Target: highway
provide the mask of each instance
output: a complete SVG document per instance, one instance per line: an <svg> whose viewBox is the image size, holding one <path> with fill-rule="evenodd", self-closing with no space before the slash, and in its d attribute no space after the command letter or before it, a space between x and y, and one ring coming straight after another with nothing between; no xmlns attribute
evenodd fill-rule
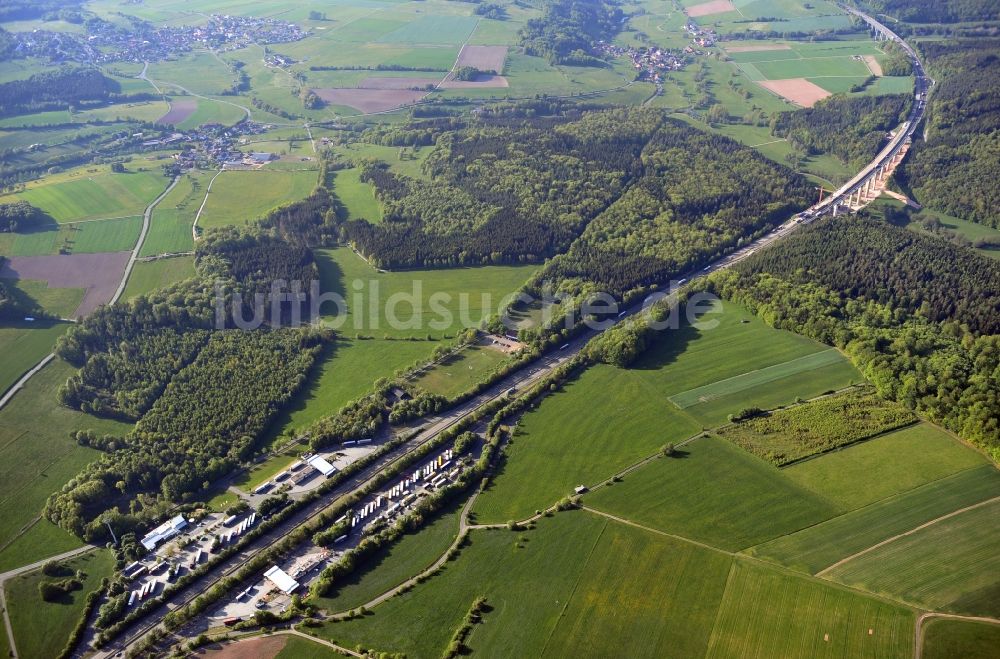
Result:
<svg viewBox="0 0 1000 659"><path fill-rule="evenodd" d="M544 378L580 351L595 336L604 330L591 329L559 349L551 352L503 379L485 391L439 416L422 419L418 434L317 501L306 507L284 523L250 543L234 556L224 561L215 570L192 583L166 605L157 609L144 619L133 624L114 642L93 657L109 657L134 645L151 630L161 625L164 616L191 601L224 577L232 575L251 558L285 536L295 528L314 518L341 497L364 486L388 466L407 457L410 453L484 406L506 395L512 387L519 392ZM926 95L932 83L926 75L914 50L886 27L869 16L851 8L844 7L901 45L911 57L914 67L916 101L907 120L900 127L891 140L869 164L847 183L824 200L791 218L765 235L698 270L680 275L680 283L674 284L668 293L673 294L690 285L691 281L746 260L758 250L782 239L803 225L832 212L835 206L842 204L880 167L891 159L912 135L923 116L926 105ZM637 304L606 323L610 327L642 311L645 306ZM412 429L402 428L396 431L402 434ZM75 656L81 656L81 647Z"/></svg>

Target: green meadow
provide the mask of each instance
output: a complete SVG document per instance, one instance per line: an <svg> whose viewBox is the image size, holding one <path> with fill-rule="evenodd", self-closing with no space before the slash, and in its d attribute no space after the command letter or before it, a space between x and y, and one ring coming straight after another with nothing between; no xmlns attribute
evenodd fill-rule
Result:
<svg viewBox="0 0 1000 659"><path fill-rule="evenodd" d="M901 605L891 604L817 581L784 573L743 561L735 561L714 628L707 658L786 657L834 658L847 657L907 658L912 657L914 613Z"/></svg>
<svg viewBox="0 0 1000 659"><path fill-rule="evenodd" d="M198 220L198 227L207 228L246 224L265 215L276 208L298 201L308 196L316 186L317 176L316 171L273 171L265 169L253 171L225 171L216 178L201 216Z"/></svg>
<svg viewBox="0 0 1000 659"><path fill-rule="evenodd" d="M373 223L379 223L382 218L382 210L375 196L373 186L360 180L360 168L350 168L336 171L333 178L333 186L334 192L345 208L349 219L363 219Z"/></svg>
<svg viewBox="0 0 1000 659"><path fill-rule="evenodd" d="M9 322L0 326L0 363L4 364L0 376L0 396L26 372L52 351L56 339L66 331L69 326L67 323L44 320L39 319L33 322Z"/></svg>
<svg viewBox="0 0 1000 659"><path fill-rule="evenodd" d="M666 443L682 441L699 431L700 426L630 371L599 364L591 368L557 392L544 399L538 408L526 414L519 423L496 476L476 502L473 510L478 523L498 523L530 517L535 510L549 508L579 485L593 486L628 466L654 453Z"/></svg>
<svg viewBox="0 0 1000 659"><path fill-rule="evenodd" d="M178 281L195 276L194 256L181 256L136 263L134 266L123 294L124 298L128 299L147 294L156 289L163 288Z"/></svg>
<svg viewBox="0 0 1000 659"><path fill-rule="evenodd" d="M82 589L73 592L54 602L45 602L40 595L37 587L43 581L55 581L64 577L51 578L45 575L39 570L15 577L5 584L10 619L19 656L28 657L54 657L59 655L82 614L87 594L99 587L102 579L113 575L114 559L110 551L96 550L63 562L67 575L71 577L78 570L86 574Z"/></svg>
<svg viewBox="0 0 1000 659"><path fill-rule="evenodd" d="M826 577L853 587L896 598L930 610L941 610L971 615L994 617L1000 616L1000 600L995 596L1000 590L1000 555L996 550L1000 537L1000 499L993 499L976 507L965 510L901 537L846 562L825 573Z"/></svg>
<svg viewBox="0 0 1000 659"><path fill-rule="evenodd" d="M315 251L323 291L335 293L347 304L345 309L327 301L321 309L326 322L348 336L359 333L377 337L432 337L452 336L464 327L474 326L498 312L503 299L517 290L529 279L536 266L530 265L473 267L442 270L376 271L348 247Z"/></svg>
<svg viewBox="0 0 1000 659"><path fill-rule="evenodd" d="M802 571L816 573L851 555L959 509L1000 496L1000 472L992 465L984 465L965 470L844 514L819 524L751 548L746 553ZM858 487L866 486L873 481L858 482Z"/></svg>
<svg viewBox="0 0 1000 659"><path fill-rule="evenodd" d="M839 511L833 503L785 478L777 468L716 437L698 439L684 446L675 457L660 457L624 476L623 481L607 485L584 497L585 505L644 525L734 551L813 525L835 515Z"/></svg>
<svg viewBox="0 0 1000 659"><path fill-rule="evenodd" d="M788 467L782 471L785 476L804 487L820 493L848 509L860 507L950 475L957 472L984 464L986 460L982 455L957 441L945 432L930 424L922 423L895 431Z"/></svg>
<svg viewBox="0 0 1000 659"><path fill-rule="evenodd" d="M58 405L57 390L75 370L71 366L57 359L45 367L26 384L0 412L0 533L0 546L10 541L39 515L49 494L59 489L87 464L101 456L98 451L78 445L69 433L77 430L92 429L101 434L124 435L130 428L129 424L93 417ZM5 552L0 552L0 560L14 560L3 558Z"/></svg>
<svg viewBox="0 0 1000 659"><path fill-rule="evenodd" d="M506 355L501 351L486 346L474 345L466 348L456 355L429 369L413 380L414 384L428 392L452 398L467 391L480 381L486 373L505 361Z"/></svg>

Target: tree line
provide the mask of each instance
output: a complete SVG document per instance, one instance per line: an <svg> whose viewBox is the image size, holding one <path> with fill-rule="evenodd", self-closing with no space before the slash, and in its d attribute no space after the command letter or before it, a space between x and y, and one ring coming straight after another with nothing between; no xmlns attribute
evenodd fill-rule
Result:
<svg viewBox="0 0 1000 659"><path fill-rule="evenodd" d="M0 84L0 116L7 116L19 113L56 109L64 109L68 106L86 102L106 102L115 94L120 93L121 89L118 83L94 68L68 67L37 73L24 80L16 80Z"/></svg>
<svg viewBox="0 0 1000 659"><path fill-rule="evenodd" d="M771 135L787 139L795 149L807 155L822 153L832 153L843 163L859 169L874 157L886 141L887 133L898 126L908 115L912 101L910 95L898 95L858 96L835 95L822 100L812 107L788 112L775 113L770 120Z"/></svg>
<svg viewBox="0 0 1000 659"><path fill-rule="evenodd" d="M910 189L917 200L932 209L1000 229L1000 189L995 182L1000 179L1000 60L997 56L1000 39L974 39L924 43L920 46L928 61L928 67L939 81L930 98L927 120L928 140L917 140L897 175L904 186Z"/></svg>

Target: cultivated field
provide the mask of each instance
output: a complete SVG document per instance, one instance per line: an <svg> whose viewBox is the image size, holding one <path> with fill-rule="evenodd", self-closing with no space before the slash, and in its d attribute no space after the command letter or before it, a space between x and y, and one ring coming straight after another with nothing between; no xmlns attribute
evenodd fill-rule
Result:
<svg viewBox="0 0 1000 659"><path fill-rule="evenodd" d="M158 119L156 123L165 124L179 125L189 118L197 109L198 103L195 98L179 98L170 100L169 111Z"/></svg>
<svg viewBox="0 0 1000 659"><path fill-rule="evenodd" d="M701 2L697 4L689 6L685 10L687 14L693 18L718 14L736 11L736 7L731 0L711 0L708 2Z"/></svg>
<svg viewBox="0 0 1000 659"><path fill-rule="evenodd" d="M709 402L725 396L756 388L787 377L844 361L844 357L835 349L831 348L743 374L685 391L670 397L671 401L682 409Z"/></svg>
<svg viewBox="0 0 1000 659"><path fill-rule="evenodd" d="M152 213L149 230L140 252L140 256L148 256L166 253L173 253L193 250L192 224L205 196L208 184L216 172L197 170L183 175L172 191L157 205Z"/></svg>
<svg viewBox="0 0 1000 659"><path fill-rule="evenodd" d="M466 642L475 654L486 656L579 656L579 651L601 655L626 647L629 656L662 656L667 647L690 657L704 652L729 569L729 557L580 512L569 512L540 521L537 530L512 533L507 531L475 532L457 560L447 564L443 572L409 592L375 608L371 616L323 627L319 633L351 646L360 641L365 647L404 652L413 657L438 656L475 597L485 596L490 609Z"/></svg>
<svg viewBox="0 0 1000 659"><path fill-rule="evenodd" d="M481 71L492 71L499 75L503 74L508 48L507 46L477 46L467 45L462 48L456 62L456 68L467 66L473 67Z"/></svg>
<svg viewBox="0 0 1000 659"><path fill-rule="evenodd" d="M498 473L473 507L477 521L498 523L530 517L535 510L548 508L572 492L577 485L591 486L612 476L620 470L654 453L665 443L682 441L699 431L700 426L630 371L599 364L589 369L559 392L547 397L537 409L525 415L520 422Z"/></svg>
<svg viewBox="0 0 1000 659"><path fill-rule="evenodd" d="M808 108L813 106L819 101L831 95L829 91L805 78L791 78L778 80L762 80L757 82L763 87L799 106Z"/></svg>
<svg viewBox="0 0 1000 659"><path fill-rule="evenodd" d="M1000 498L992 500L942 519L845 562L824 573L826 577L859 588L894 597L928 609L992 617L1000 616L1000 600L995 596L1000 590L1000 555L996 551L1000 538Z"/></svg>
<svg viewBox="0 0 1000 659"><path fill-rule="evenodd" d="M856 508L986 462L982 455L958 442L945 432L929 424L918 424L789 467L782 471L788 478L833 500L848 508Z"/></svg>
<svg viewBox="0 0 1000 659"><path fill-rule="evenodd" d="M204 228L246 224L265 215L275 208L303 199L311 193L316 184L316 171L225 171L217 177L197 225Z"/></svg>
<svg viewBox="0 0 1000 659"><path fill-rule="evenodd" d="M349 336L358 332L376 337L432 337L452 336L463 327L477 326L481 320L497 313L503 299L518 289L531 275L536 266L490 266L441 270L424 270L377 272L347 247L331 250L317 250L315 254L320 270L322 290L338 293L347 303L346 311L329 304L323 306L322 313L332 323L334 316L343 317L338 329ZM403 301L393 307L388 303L395 294L413 294L416 305ZM431 296L439 293L440 308L448 311L446 315L431 304ZM391 309L402 326L393 327L388 316ZM374 318L369 307L373 300L378 303ZM360 292L354 287L356 283L361 286Z"/></svg>
<svg viewBox="0 0 1000 659"><path fill-rule="evenodd" d="M62 308L58 310L73 317L85 316L102 304L109 301L117 288L129 256L128 252L27 257L13 257L4 263L0 271L0 278L12 278L47 282L48 287L54 289L86 289L83 297L74 310Z"/></svg>
<svg viewBox="0 0 1000 659"><path fill-rule="evenodd" d="M660 457L624 477L622 482L603 487L584 498L585 505L644 525L734 551L813 525L836 514L838 510L832 503L786 479L778 469L715 437L696 440L684 446L677 457Z"/></svg>
<svg viewBox="0 0 1000 659"><path fill-rule="evenodd" d="M840 560L885 540L960 509L1000 496L1000 474L994 466L984 465L962 471L847 513L822 523L749 549L746 553L814 574L831 566ZM863 488L877 479L868 479L856 484Z"/></svg>
<svg viewBox="0 0 1000 659"><path fill-rule="evenodd" d="M453 633L476 598L484 595L493 610L481 627L473 632L470 645L485 656L538 656L582 576L587 559L608 523L603 519L580 512L570 512L543 520L536 530L514 533L505 531L475 532L457 560L447 563L442 572L409 592L391 599L373 610L372 615L346 622L328 624L315 631L321 636L352 648L358 644L381 651L403 652L412 657L437 657L442 654ZM646 580L646 575L636 575L638 579Z"/></svg>
<svg viewBox="0 0 1000 659"><path fill-rule="evenodd" d="M830 657L908 658L912 656L914 613L901 606L890 604L845 590L742 561L735 561L712 635L707 657L715 658Z"/></svg>
<svg viewBox="0 0 1000 659"><path fill-rule="evenodd" d="M722 597L732 560L729 556L618 523L610 521L588 555L580 579L555 627L537 656L571 657L594 656L662 657L666 656L691 657L704 656ZM472 648L502 648L500 638L510 631L488 622L473 635ZM495 641L483 633L488 630L495 634Z"/></svg>
<svg viewBox="0 0 1000 659"><path fill-rule="evenodd" d="M19 656L35 658L54 657L59 655L82 614L87 594L98 588L103 578L112 576L114 561L111 551L97 550L64 562L66 575L54 579L43 574L40 570L16 577L6 583L6 593L11 623ZM86 574L82 588L54 602L45 602L39 594L38 585L43 581L55 581L61 578L71 577L77 569Z"/></svg>

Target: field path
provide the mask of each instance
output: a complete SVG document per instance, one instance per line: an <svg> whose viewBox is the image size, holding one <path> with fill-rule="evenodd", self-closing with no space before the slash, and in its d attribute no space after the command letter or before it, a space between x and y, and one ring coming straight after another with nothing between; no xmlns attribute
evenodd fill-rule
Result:
<svg viewBox="0 0 1000 659"><path fill-rule="evenodd" d="M194 241L197 241L197 225L200 218L206 205L213 185L217 177L224 171L221 169L213 176L206 189L206 193L201 205L200 206L192 225L192 237Z"/></svg>
<svg viewBox="0 0 1000 659"><path fill-rule="evenodd" d="M143 216L143 222L140 234L134 247L127 263L117 290L108 303L110 305L116 303L124 292L127 283L149 230L150 222L153 209L170 193L180 180L180 175L174 177L169 186L155 199L146 207Z"/></svg>
<svg viewBox="0 0 1000 659"><path fill-rule="evenodd" d="M951 512L931 520L905 532L891 537L863 550L851 555L816 573L816 577L822 577L827 573L844 564L854 559L904 537L911 535L921 530L945 520L971 510L1000 501L1000 496L998 496Z"/></svg>
<svg viewBox="0 0 1000 659"><path fill-rule="evenodd" d="M0 603L11 655L15 659L19 656L16 649L12 625L9 618L5 592L6 581L23 573L32 571L41 567L50 561L60 561L68 559L95 549L92 545L86 545L76 549L35 562L0 574ZM49 358L54 357L50 354Z"/></svg>

